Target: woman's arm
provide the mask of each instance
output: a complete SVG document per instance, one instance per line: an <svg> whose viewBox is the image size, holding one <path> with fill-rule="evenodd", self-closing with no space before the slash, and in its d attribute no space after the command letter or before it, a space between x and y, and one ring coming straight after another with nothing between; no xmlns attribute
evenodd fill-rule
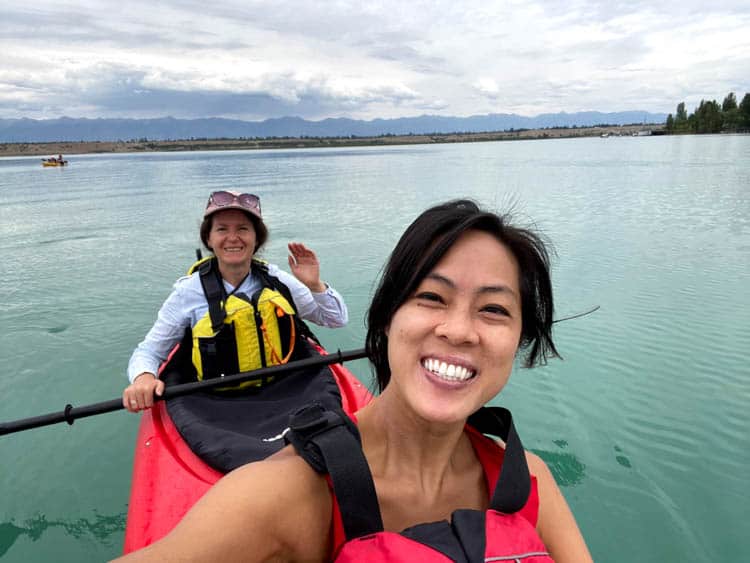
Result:
<svg viewBox="0 0 750 563"><path fill-rule="evenodd" d="M149 561L158 562L194 562L217 561L223 563L265 561L327 561L330 557L331 499L327 482L291 450L284 450L279 454L261 462L248 464L226 475L194 506L169 535L148 547L117 560L130 563Z"/></svg>
<svg viewBox="0 0 750 563"><path fill-rule="evenodd" d="M190 324L190 306L195 304L187 303L178 287L179 279L173 290L160 309L156 321L143 340L136 348L130 358L127 372L130 383L123 391L123 406L129 411L134 413L153 406L154 394L161 395L164 389L164 383L157 378L158 368L178 342L182 339L185 330Z"/></svg>
<svg viewBox="0 0 750 563"><path fill-rule="evenodd" d="M198 305L206 302L202 294L188 295L185 290L184 285L189 282L189 278L181 278L175 284L174 288L162 305L157 315L156 320L146 335L133 352L129 361L127 374L131 383L142 373L156 374L161 364L184 335L185 329L191 325L191 312Z"/></svg>
<svg viewBox="0 0 750 563"><path fill-rule="evenodd" d="M573 515L566 501L544 461L533 453L527 452L526 456L530 471L537 479L539 495L539 513L537 525L537 531L556 563L584 563L593 561Z"/></svg>

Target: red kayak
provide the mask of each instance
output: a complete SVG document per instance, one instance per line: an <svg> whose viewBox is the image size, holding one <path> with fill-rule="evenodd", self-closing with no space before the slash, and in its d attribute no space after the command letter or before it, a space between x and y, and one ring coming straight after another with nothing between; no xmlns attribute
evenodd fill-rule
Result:
<svg viewBox="0 0 750 563"><path fill-rule="evenodd" d="M143 412L135 449L133 475L124 544L124 554L148 545L162 538L173 528L192 506L223 474L195 454L186 443L169 413L165 401L160 401L155 407ZM366 387L348 370L340 364L333 364L327 367L340 392L342 409L348 413L355 412L369 401L371 396Z"/></svg>

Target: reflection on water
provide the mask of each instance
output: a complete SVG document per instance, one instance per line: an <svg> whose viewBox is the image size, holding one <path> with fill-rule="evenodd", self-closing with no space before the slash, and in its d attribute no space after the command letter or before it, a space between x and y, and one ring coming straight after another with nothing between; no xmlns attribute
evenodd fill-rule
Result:
<svg viewBox="0 0 750 563"><path fill-rule="evenodd" d="M573 486L580 484L584 480L586 467L574 454L565 451L554 451L533 449L532 451L541 458L548 466L558 485L562 487ZM563 440L556 440L555 443L561 450L567 449L567 442Z"/></svg>
<svg viewBox="0 0 750 563"><path fill-rule="evenodd" d="M615 458L618 463L624 467L628 468L632 467L630 460L622 454L622 449L618 446L614 446L614 449L617 454Z"/></svg>
<svg viewBox="0 0 750 563"><path fill-rule="evenodd" d="M27 520L20 527L12 522L0 523L0 558L6 553L19 537L24 535L34 542L40 539L44 532L51 528L62 528L66 534L78 539L89 536L106 545L111 544L111 535L116 534L119 542L120 534L125 530L126 512L110 516L101 515L95 512L93 520L85 518L80 518L71 521L63 520L48 521L45 515L39 515Z"/></svg>

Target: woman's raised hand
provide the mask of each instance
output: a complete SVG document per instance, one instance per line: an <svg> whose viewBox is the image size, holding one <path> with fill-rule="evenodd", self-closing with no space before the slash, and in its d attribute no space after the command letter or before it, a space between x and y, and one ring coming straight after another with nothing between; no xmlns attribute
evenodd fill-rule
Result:
<svg viewBox="0 0 750 563"><path fill-rule="evenodd" d="M321 293L326 290L326 286L320 279L320 265L315 252L301 243L292 242L288 244L289 254L288 258L289 266L293 275L313 292L317 293Z"/></svg>

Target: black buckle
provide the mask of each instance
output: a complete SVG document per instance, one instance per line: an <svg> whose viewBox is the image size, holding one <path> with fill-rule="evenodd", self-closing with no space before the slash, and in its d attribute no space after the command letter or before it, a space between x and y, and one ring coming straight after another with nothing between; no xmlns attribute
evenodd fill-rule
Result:
<svg viewBox="0 0 750 563"><path fill-rule="evenodd" d="M343 424L343 420L335 413L326 409L321 405L316 403L303 407L290 416L289 427L291 431L296 433L305 441L314 436L323 429Z"/></svg>
<svg viewBox="0 0 750 563"><path fill-rule="evenodd" d="M346 425L338 413L328 410L319 403L312 403L291 414L289 420L289 432L285 433L284 438L285 442L292 445L300 456L304 458L318 473L327 473L326 463L323 454L315 441L317 436L333 428Z"/></svg>

